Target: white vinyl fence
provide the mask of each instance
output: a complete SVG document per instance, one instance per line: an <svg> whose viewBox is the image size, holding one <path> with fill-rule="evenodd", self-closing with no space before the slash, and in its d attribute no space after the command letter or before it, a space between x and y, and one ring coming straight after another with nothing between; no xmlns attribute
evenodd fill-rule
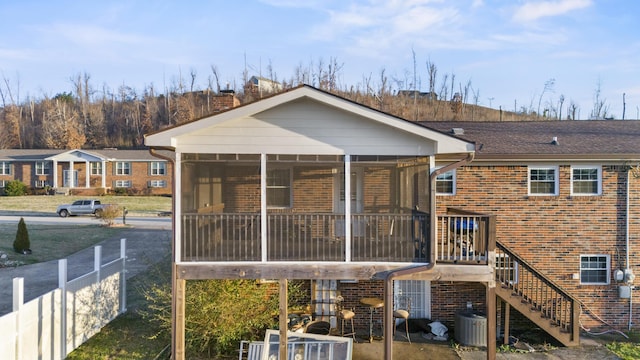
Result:
<svg viewBox="0 0 640 360"><path fill-rule="evenodd" d="M101 266L102 247L96 245L94 255L94 271L67 282L67 259L59 260L58 267L59 288L54 290L24 304L24 278L13 278L13 312L0 317L0 358L8 360L37 360L63 359L71 352L95 334L118 315L126 311L126 281L125 277L126 239L120 239L120 258Z"/></svg>

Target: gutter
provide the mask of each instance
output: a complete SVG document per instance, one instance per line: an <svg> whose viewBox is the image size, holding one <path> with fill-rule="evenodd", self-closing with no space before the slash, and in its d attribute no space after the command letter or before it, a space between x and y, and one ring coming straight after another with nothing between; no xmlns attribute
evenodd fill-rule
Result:
<svg viewBox="0 0 640 360"><path fill-rule="evenodd" d="M394 321L393 316L393 280L401 276L430 272L435 267L436 261L436 188L435 184L437 176L470 163L475 158L475 153L469 153L466 158L437 169L430 174L430 199L429 203L430 211L430 248L429 263L413 267L407 267L390 271L386 275L384 281L384 295L383 322L384 328L383 332L384 336L384 360L392 360L393 330L393 325Z"/></svg>

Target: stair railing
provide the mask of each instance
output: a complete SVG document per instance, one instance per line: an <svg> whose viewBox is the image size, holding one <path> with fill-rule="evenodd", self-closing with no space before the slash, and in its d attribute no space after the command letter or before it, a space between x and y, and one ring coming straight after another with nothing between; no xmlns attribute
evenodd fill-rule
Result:
<svg viewBox="0 0 640 360"><path fill-rule="evenodd" d="M558 285L538 271L526 261L501 243L496 240L496 262L495 271L497 286L510 289L513 294L519 296L522 302L528 304L532 310L537 311L545 318L549 319L554 326L560 327L562 331L570 333L573 341L577 341L579 337L579 330L580 302Z"/></svg>

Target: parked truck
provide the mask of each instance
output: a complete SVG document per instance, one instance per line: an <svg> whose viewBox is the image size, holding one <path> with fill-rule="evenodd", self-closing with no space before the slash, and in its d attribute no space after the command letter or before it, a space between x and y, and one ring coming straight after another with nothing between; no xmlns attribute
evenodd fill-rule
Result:
<svg viewBox="0 0 640 360"><path fill-rule="evenodd" d="M57 207L56 213L61 217L73 216L80 215L95 215L100 213L107 205L101 204L99 200L88 200L79 200L75 201L71 204L64 204Z"/></svg>

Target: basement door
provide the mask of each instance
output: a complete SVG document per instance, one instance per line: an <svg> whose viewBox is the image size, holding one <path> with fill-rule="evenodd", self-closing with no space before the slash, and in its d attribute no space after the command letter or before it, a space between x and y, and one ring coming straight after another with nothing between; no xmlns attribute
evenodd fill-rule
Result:
<svg viewBox="0 0 640 360"><path fill-rule="evenodd" d="M335 280L316 280L311 283L312 289L312 306L313 316L315 320L320 320L329 322L332 328L337 327L336 312L337 285L339 281Z"/></svg>
<svg viewBox="0 0 640 360"><path fill-rule="evenodd" d="M410 299L410 313L409 317L413 319L431 319L431 292L430 281L418 280L396 280L394 283L394 304L403 304L402 298L406 297ZM394 310L396 309L396 305L394 305Z"/></svg>

